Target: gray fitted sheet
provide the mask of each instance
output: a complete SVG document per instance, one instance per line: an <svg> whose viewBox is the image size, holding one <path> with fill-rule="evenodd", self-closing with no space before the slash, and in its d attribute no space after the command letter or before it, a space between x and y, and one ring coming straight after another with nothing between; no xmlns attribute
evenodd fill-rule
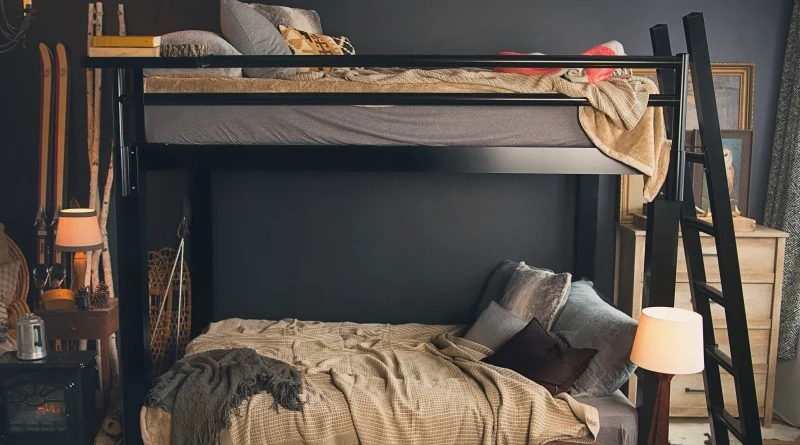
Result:
<svg viewBox="0 0 800 445"><path fill-rule="evenodd" d="M636 409L620 391L617 391L609 396L593 398L576 398L581 402L598 408L600 428L596 443L603 445L636 445L638 434L638 414Z"/></svg>
<svg viewBox="0 0 800 445"><path fill-rule="evenodd" d="M537 161L544 167L534 173L581 173L638 174L636 170L606 156L596 148L582 129L578 120L576 107L476 106L391 106L387 107L337 106L146 106L145 114L147 142L157 143L205 145L223 144L246 145L360 145L375 147L397 145L439 146L530 147L535 150Z"/></svg>

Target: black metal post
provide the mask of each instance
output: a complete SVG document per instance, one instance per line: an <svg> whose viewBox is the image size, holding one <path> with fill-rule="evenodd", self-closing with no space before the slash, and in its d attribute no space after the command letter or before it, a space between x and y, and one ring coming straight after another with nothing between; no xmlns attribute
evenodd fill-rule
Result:
<svg viewBox="0 0 800 445"><path fill-rule="evenodd" d="M144 177L129 177L129 148L126 135L124 110L118 98L125 91L124 70L112 70L112 111L117 161L115 168L117 179L115 198L118 255L117 285L120 290L119 304L120 310L120 353L123 400L124 443L135 444L142 442L139 424L139 414L145 396L150 387L152 371L151 367L150 346L148 290L146 235L146 206L143 194ZM129 193L130 182L138 183L138 193Z"/></svg>
<svg viewBox="0 0 800 445"><path fill-rule="evenodd" d="M674 184L677 168L678 157L674 145L671 159L670 174L663 190L654 201L648 204L648 212L644 272L643 307L660 306L673 307L675 299L678 232L681 213L681 208ZM642 404L639 408L639 444L645 444L648 438L658 390L658 377L653 373L640 369L639 389L642 393ZM659 25L651 29L651 39L656 56L672 55L667 25ZM665 69L658 72L662 92L673 95L676 89L674 80L677 76L670 76ZM675 122L682 119L671 110L665 110L666 121L674 124L667 127L669 133L675 132ZM668 133L674 144L675 136Z"/></svg>
<svg viewBox="0 0 800 445"><path fill-rule="evenodd" d="M207 169L191 169L190 174L189 196L192 207L192 224L188 243L190 267L193 269L192 290L195 304L192 305L192 324L191 335L193 339L214 320L213 273L213 266L212 191L211 172Z"/></svg>
<svg viewBox="0 0 800 445"><path fill-rule="evenodd" d="M574 233L574 250L573 254L574 274L576 278L594 280L595 276L598 224L600 175L578 175L577 181Z"/></svg>

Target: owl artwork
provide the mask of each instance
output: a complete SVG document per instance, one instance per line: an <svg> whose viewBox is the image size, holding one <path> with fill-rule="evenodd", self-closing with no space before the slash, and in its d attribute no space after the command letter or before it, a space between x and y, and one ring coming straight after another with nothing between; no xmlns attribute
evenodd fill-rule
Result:
<svg viewBox="0 0 800 445"><path fill-rule="evenodd" d="M735 181L735 168L733 162L733 158L732 151L727 147L723 147L724 161L727 179L728 188L729 196L733 196L733 189Z"/></svg>

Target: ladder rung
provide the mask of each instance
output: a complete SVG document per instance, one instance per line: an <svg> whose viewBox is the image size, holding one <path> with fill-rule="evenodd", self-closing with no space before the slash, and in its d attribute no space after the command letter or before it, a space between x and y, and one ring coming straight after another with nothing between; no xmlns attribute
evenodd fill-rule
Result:
<svg viewBox="0 0 800 445"><path fill-rule="evenodd" d="M713 358L717 363L721 367L735 378L737 378L737 374L735 373L731 358L717 347L715 346L706 346L705 349L706 354Z"/></svg>
<svg viewBox="0 0 800 445"><path fill-rule="evenodd" d="M713 410L713 416L718 420L739 440L743 443L747 443L741 430L740 424L738 420L726 410L724 408L716 407Z"/></svg>
<svg viewBox="0 0 800 445"><path fill-rule="evenodd" d="M705 283L695 283L694 286L696 291L701 293L712 301L716 303L721 306L724 306L724 301L723 294L716 288L712 287Z"/></svg>
<svg viewBox="0 0 800 445"><path fill-rule="evenodd" d="M700 164L705 164L706 162L706 158L704 153L698 152L685 152L686 160L689 162Z"/></svg>
<svg viewBox="0 0 800 445"><path fill-rule="evenodd" d="M701 232L705 233L712 236L716 236L716 229L713 225L702 220L698 219L694 217L687 217L682 219L687 224Z"/></svg>

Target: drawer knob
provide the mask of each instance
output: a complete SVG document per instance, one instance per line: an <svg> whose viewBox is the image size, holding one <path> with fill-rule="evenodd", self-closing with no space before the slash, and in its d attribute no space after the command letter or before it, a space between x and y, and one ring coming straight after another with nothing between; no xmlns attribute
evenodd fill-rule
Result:
<svg viewBox="0 0 800 445"><path fill-rule="evenodd" d="M76 332L77 328L74 326L69 326L68 329L68 331L72 332Z"/></svg>
<svg viewBox="0 0 800 445"><path fill-rule="evenodd" d="M685 388L685 392L688 393L705 393L705 390L703 389L697 389L686 387Z"/></svg>

